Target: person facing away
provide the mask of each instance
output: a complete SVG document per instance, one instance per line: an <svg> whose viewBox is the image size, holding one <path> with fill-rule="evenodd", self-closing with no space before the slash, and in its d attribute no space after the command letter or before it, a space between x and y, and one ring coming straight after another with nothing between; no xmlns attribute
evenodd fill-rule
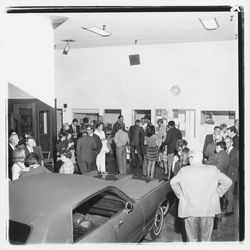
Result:
<svg viewBox="0 0 250 250"><path fill-rule="evenodd" d="M123 129L123 125L122 124L118 124L117 127L118 127L118 131L116 133L114 138L114 142L116 146L116 150L117 162L120 174L125 174L125 176L127 172L126 155L126 146L129 146L129 138L127 132L126 133Z"/></svg>
<svg viewBox="0 0 250 250"><path fill-rule="evenodd" d="M189 158L190 149L186 147L182 149L179 153L179 157L177 161L176 160L174 168L173 170L174 176L177 175L177 174L181 168L186 166L190 165Z"/></svg>
<svg viewBox="0 0 250 250"><path fill-rule="evenodd" d="M181 168L177 175L171 179L170 184L174 192L179 200L178 215L180 218L184 218L184 222L188 241L211 241L211 237L213 229L214 217L221 212L219 198L222 197L232 184L231 179L220 171L218 170L216 166L209 165L205 165L202 163L203 155L201 151L191 151L189 156L190 166Z"/></svg>
<svg viewBox="0 0 250 250"><path fill-rule="evenodd" d="M154 176L155 168L155 164L158 159L159 159L158 148L159 148L157 135L155 135L155 126L151 124L148 128L147 131L146 137L145 137L147 148L146 154L147 162L147 177L153 178Z"/></svg>
<svg viewBox="0 0 250 250"><path fill-rule="evenodd" d="M118 127L119 123L122 127L122 130L125 131L124 117L121 114L120 116L119 114L118 119L114 124L112 128L111 135L113 138L118 131L119 130ZM115 161L117 160L116 151L116 145L114 141L114 138L111 143L111 147L113 154L114 159Z"/></svg>
<svg viewBox="0 0 250 250"><path fill-rule="evenodd" d="M96 150L97 147L96 142L93 136L90 136L91 132L92 134L92 129L90 125L86 125L86 130L82 130L82 137L80 137L77 141L76 155L77 159L77 163L80 170L81 174L85 174L87 172L91 171L92 167L92 164L94 160L93 155L93 150Z"/></svg>
<svg viewBox="0 0 250 250"><path fill-rule="evenodd" d="M25 163L24 165L25 159L25 151L23 147L21 146L19 146L14 150L13 154L13 158L12 175L12 179L13 181L19 179L20 175L24 172L30 171L29 170L29 168L26 168Z"/></svg>
<svg viewBox="0 0 250 250"><path fill-rule="evenodd" d="M73 174L74 172L74 165L71 159L72 157L72 152L69 150L67 150L63 152L60 157L62 162L63 162L62 166L60 168L59 173L68 174Z"/></svg>
<svg viewBox="0 0 250 250"><path fill-rule="evenodd" d="M29 171L23 171L20 176L20 178L23 177L27 177L33 175L44 173L51 173L47 168L39 164L39 156L34 152L32 152L28 154L25 160L25 165L28 170Z"/></svg>
<svg viewBox="0 0 250 250"><path fill-rule="evenodd" d="M175 127L175 122L173 121L169 121L168 123L169 131L168 129L166 140L164 141L162 145L165 146L167 146L168 164L168 178L169 180L171 176L172 166L173 166L174 154L176 150L176 144L177 140L182 139L182 135L180 130Z"/></svg>
<svg viewBox="0 0 250 250"><path fill-rule="evenodd" d="M144 133L143 129L140 125L140 120L136 119L135 124L130 127L129 130L130 149L132 167L137 167L137 168L141 167L143 162L142 153L142 149L141 147L144 142ZM136 151L137 153L137 159L136 156ZM138 157L138 162L137 160Z"/></svg>
<svg viewBox="0 0 250 250"><path fill-rule="evenodd" d="M176 149L173 162L173 168L172 170L174 174L175 168L176 166L177 168L180 162L181 156L182 158L182 153L185 148L187 148L188 142L184 139L180 139L176 141ZM188 152L190 151L188 147ZM175 163L179 162L178 163L178 164ZM167 171L167 169L164 170ZM167 173L166 171L165 173ZM175 173L174 175L176 175ZM178 173L178 170L177 171Z"/></svg>
<svg viewBox="0 0 250 250"><path fill-rule="evenodd" d="M157 136L159 148L162 144L162 142L164 142L166 138L167 134L166 130L166 126L163 121L163 119L158 119L157 123L158 127L158 129ZM164 167L163 162L163 151L160 150L159 153L159 162L161 167Z"/></svg>

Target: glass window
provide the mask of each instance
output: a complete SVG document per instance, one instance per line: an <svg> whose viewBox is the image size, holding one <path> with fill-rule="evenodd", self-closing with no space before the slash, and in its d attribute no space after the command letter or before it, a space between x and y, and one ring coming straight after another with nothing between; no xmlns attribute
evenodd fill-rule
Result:
<svg viewBox="0 0 250 250"><path fill-rule="evenodd" d="M39 128L40 134L48 134L48 111L40 111L39 114Z"/></svg>
<svg viewBox="0 0 250 250"><path fill-rule="evenodd" d="M85 201L75 208L72 213L73 227L73 241L75 242L94 229L100 226L110 219L112 216L125 208L126 201L117 194L111 190L106 190L98 194Z"/></svg>

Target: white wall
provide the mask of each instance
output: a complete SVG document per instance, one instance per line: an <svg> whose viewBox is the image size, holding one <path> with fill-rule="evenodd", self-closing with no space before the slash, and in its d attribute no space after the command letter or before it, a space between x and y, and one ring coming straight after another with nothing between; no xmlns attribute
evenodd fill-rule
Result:
<svg viewBox="0 0 250 250"><path fill-rule="evenodd" d="M28 93L36 98L41 100L49 105L54 106L55 91L54 74L54 32L50 20L46 17L30 15L20 15L10 15L5 18L5 30L4 34L6 49L5 65L6 69L6 84L10 83Z"/></svg>
<svg viewBox="0 0 250 250"><path fill-rule="evenodd" d="M84 49L72 49L67 56L63 55L61 50L56 50L55 56L56 94L59 108L64 103L69 104L64 113L64 121L71 121L73 108L113 108L121 108L127 125L131 125L131 109L148 109L163 108L184 108L196 109L196 125L200 128L200 110L238 110L238 96L237 41L231 41L188 43L142 46L98 48ZM129 66L128 54L140 54L141 65ZM173 96L170 91L171 87L176 84L180 86L182 90L180 96ZM198 130L196 137L200 137Z"/></svg>

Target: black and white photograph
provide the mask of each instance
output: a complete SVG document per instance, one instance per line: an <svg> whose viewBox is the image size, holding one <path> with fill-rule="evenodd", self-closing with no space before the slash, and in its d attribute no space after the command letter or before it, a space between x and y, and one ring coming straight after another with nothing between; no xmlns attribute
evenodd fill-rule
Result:
<svg viewBox="0 0 250 250"><path fill-rule="evenodd" d="M155 247L161 242L161 247L169 247L170 243L177 245L190 242L233 243L237 246L246 244L245 205L247 176L245 172L245 134L246 84L245 75L246 17L249 13L249 7L241 1L203 1L191 1L186 4L182 1L114 1L54 1L6 1L1 13L3 48L1 61L3 74L1 109L1 130L4 165L1 171L2 193L1 243L6 247L21 245L69 244L74 246L83 243L131 243L135 246Z"/></svg>

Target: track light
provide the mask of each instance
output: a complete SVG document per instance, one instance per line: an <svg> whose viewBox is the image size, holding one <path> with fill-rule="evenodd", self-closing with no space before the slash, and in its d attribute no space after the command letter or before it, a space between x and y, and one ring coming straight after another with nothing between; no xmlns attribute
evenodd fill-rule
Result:
<svg viewBox="0 0 250 250"><path fill-rule="evenodd" d="M82 29L87 30L91 32L95 33L101 36L106 37L110 36L112 33L108 31L106 31L106 25L103 25L102 29L94 26L92 27L87 27L89 28L85 27L82 27Z"/></svg>
<svg viewBox="0 0 250 250"><path fill-rule="evenodd" d="M219 28L219 25L216 18L214 17L207 17L203 18L199 18L199 20L204 28L207 30L215 30Z"/></svg>
<svg viewBox="0 0 250 250"><path fill-rule="evenodd" d="M64 47L63 54L66 55L68 54L70 46L70 42L75 42L75 40L64 40L62 41L66 42L66 46Z"/></svg>

